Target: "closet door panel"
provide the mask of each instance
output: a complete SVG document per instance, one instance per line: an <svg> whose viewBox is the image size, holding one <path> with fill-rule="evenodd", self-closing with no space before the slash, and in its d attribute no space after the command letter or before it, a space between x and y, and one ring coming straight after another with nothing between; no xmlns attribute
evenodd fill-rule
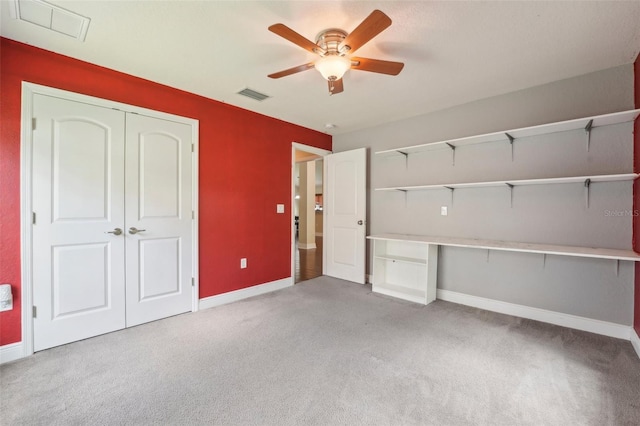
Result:
<svg viewBox="0 0 640 426"><path fill-rule="evenodd" d="M124 234L117 235L115 229L124 227L124 112L42 95L34 95L34 116L37 125L33 131L32 202L36 220L33 226L33 300L37 311L34 320L34 350L40 350L124 328L125 324L125 309Z"/></svg>
<svg viewBox="0 0 640 426"><path fill-rule="evenodd" d="M185 312L191 311L192 307L192 151L192 129L190 125L139 115L127 115L126 132L126 194L127 262L126 266L127 284L127 327Z"/></svg>

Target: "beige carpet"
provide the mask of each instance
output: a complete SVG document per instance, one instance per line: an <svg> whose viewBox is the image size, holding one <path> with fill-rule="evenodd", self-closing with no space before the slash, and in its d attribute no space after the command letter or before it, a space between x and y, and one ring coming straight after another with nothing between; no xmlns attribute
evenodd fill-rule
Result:
<svg viewBox="0 0 640 426"><path fill-rule="evenodd" d="M48 350L0 367L1 383L0 425L198 424L251 425L392 425L415 424L452 425L640 425L640 361L628 342L438 301L425 307L373 294L369 287L321 277L281 291L197 313L187 314Z"/></svg>

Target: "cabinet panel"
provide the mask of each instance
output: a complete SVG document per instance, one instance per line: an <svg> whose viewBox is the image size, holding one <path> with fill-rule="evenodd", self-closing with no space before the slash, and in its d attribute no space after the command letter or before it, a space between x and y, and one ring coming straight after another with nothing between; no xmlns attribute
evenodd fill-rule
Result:
<svg viewBox="0 0 640 426"><path fill-rule="evenodd" d="M372 289L375 292L419 303L426 304L435 300L437 259L437 246L419 243L376 239L374 243L374 271Z"/></svg>

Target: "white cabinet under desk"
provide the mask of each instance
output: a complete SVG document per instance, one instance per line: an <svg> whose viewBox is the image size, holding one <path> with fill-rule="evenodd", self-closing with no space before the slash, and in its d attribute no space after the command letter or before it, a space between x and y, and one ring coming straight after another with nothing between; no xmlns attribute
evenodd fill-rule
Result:
<svg viewBox="0 0 640 426"><path fill-rule="evenodd" d="M378 293L422 304L428 304L436 299L436 290L438 255L438 245L416 241L400 241L396 239L388 239L383 237L369 236L374 245L372 290Z"/></svg>

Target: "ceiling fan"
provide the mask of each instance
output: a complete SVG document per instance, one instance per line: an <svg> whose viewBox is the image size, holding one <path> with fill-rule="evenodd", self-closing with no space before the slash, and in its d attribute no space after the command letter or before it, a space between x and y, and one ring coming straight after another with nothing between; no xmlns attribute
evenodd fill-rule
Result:
<svg viewBox="0 0 640 426"><path fill-rule="evenodd" d="M314 68L318 70L328 82L330 96L344 91L342 78L349 69L360 70L397 76L404 67L404 63L358 57L349 56L381 32L391 25L392 21L388 16L379 10L375 10L350 33L334 28L322 31L317 37L315 44L283 24L279 23L268 27L270 31L280 36L310 52L318 54L320 58L315 61L268 75L268 77L276 79Z"/></svg>

